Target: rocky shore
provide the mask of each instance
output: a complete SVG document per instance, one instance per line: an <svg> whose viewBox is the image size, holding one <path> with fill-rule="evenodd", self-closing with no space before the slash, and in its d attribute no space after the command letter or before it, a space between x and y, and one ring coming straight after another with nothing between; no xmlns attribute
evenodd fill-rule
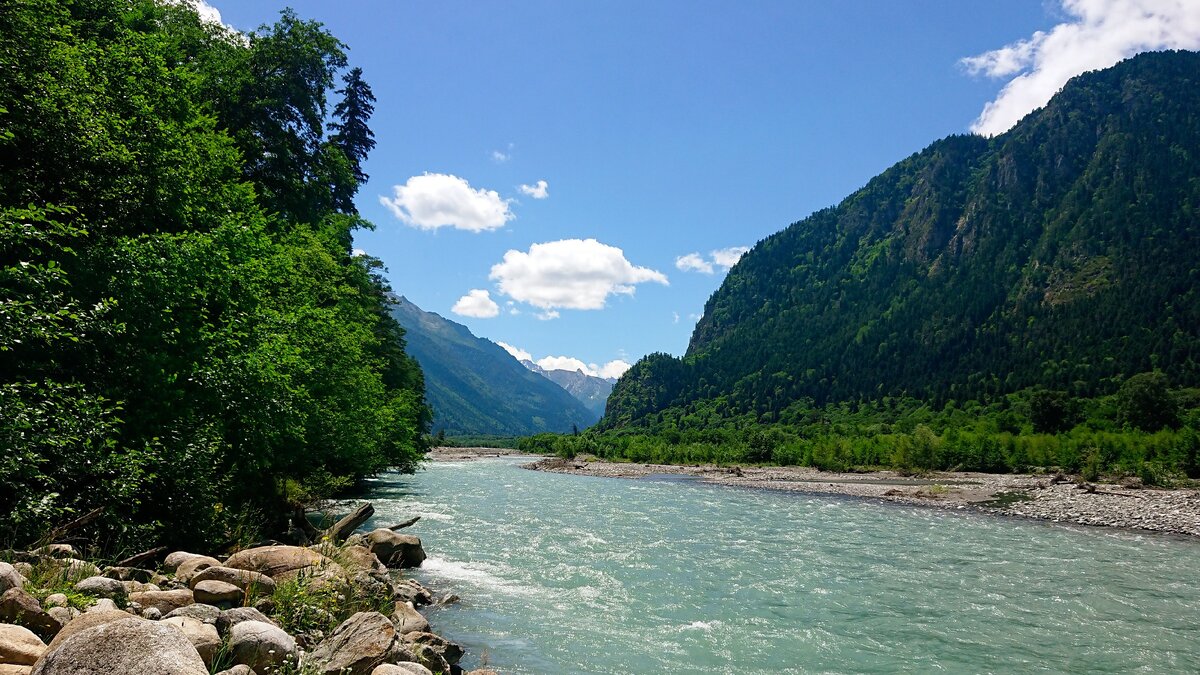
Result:
<svg viewBox="0 0 1200 675"><path fill-rule="evenodd" d="M464 649L436 634L418 608L438 602L434 593L404 575L402 569L419 566L426 556L418 537L394 531L413 522L357 534L349 533L371 513L368 505L324 533L317 545L297 546L270 543L219 556L158 549L105 568L81 559L72 545L54 544L32 550L0 552L0 593L0 675L209 675L405 675L464 673L458 664ZM491 670L475 670L472 675L491 675Z"/></svg>
<svg viewBox="0 0 1200 675"><path fill-rule="evenodd" d="M541 458L526 467L535 470L615 478L642 478L654 475L689 475L703 482L750 488L762 488L813 494L834 494L896 503L953 509L973 509L993 514L1041 519L1060 523L1127 528L1165 533L1200 536L1200 489L1163 489L1142 487L1136 479L1117 484L1085 482L1077 476L940 472L911 477L888 471L865 473L835 473L800 467L732 467L663 465Z"/></svg>

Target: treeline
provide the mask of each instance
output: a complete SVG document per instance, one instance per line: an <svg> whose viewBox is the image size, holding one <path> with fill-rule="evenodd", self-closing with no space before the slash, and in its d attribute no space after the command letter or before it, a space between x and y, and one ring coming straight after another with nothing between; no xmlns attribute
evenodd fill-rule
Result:
<svg viewBox="0 0 1200 675"><path fill-rule="evenodd" d="M0 13L0 416L0 545L25 545L49 529L98 508L102 516L74 535L110 552L156 542L178 547L217 544L274 527L285 503L326 494L387 466L411 470L419 459L429 418L420 368L405 354L403 332L387 312L388 289L377 260L351 255L352 232L369 225L354 209L353 196L366 177L361 164L375 143L368 125L374 98L359 69L348 69L345 46L320 25L285 10L276 23L245 35L203 22L187 4L144 0L16 0Z"/></svg>
<svg viewBox="0 0 1200 675"><path fill-rule="evenodd" d="M914 473L933 470L997 472L1061 471L1081 474L1090 481L1105 476L1138 476L1151 486L1200 476L1200 389L1170 389L1165 376L1154 371L1129 378L1114 395L1089 399L1074 398L1062 391L1033 389L1006 396L990 404L949 402L938 409L911 398L886 398L879 401L818 406L801 400L769 419L753 415L725 416L707 402L689 405L686 409L663 411L643 427L568 435L542 434L520 440L520 450L570 457L585 453L609 460L683 464L705 463L730 464L756 463L807 466L830 471L890 469Z"/></svg>

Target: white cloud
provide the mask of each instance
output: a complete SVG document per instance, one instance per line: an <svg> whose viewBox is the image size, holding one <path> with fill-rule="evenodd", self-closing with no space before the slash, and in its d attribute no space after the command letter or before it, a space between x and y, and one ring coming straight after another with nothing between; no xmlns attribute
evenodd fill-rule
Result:
<svg viewBox="0 0 1200 675"><path fill-rule="evenodd" d="M365 249L357 248L353 248L351 254L354 257L361 257L366 255Z"/></svg>
<svg viewBox="0 0 1200 675"><path fill-rule="evenodd" d="M560 317L560 313L555 310L547 310L537 313L535 316L538 320L547 321L556 319Z"/></svg>
<svg viewBox="0 0 1200 675"><path fill-rule="evenodd" d="M533 357L529 352L501 341L497 341L496 344L502 348L519 361L532 361Z"/></svg>
<svg viewBox="0 0 1200 675"><path fill-rule="evenodd" d="M1090 70L1106 68L1139 52L1166 49L1200 49L1200 11L1195 0L1061 0L1062 10L1070 18L1046 32L1036 32L1030 37L979 55L962 59L960 63L970 73L999 78L1016 75L986 107L971 126L971 131L990 136L1004 132L1033 110L1044 105L1071 77Z"/></svg>
<svg viewBox="0 0 1200 675"><path fill-rule="evenodd" d="M518 190L524 194L538 200L545 199L548 197L548 182L545 180L538 180L535 184L531 185L525 184L518 185Z"/></svg>
<svg viewBox="0 0 1200 675"><path fill-rule="evenodd" d="M380 203L389 208L398 219L411 226L427 230L448 227L475 232L494 230L502 227L516 216L509 210L509 200L501 199L496 191L472 188L466 180L452 175L432 173L409 178L405 185L394 185L394 198L380 197Z"/></svg>
<svg viewBox="0 0 1200 675"><path fill-rule="evenodd" d="M712 275L717 267L727 270L737 263L740 258L750 249L745 246L735 246L711 251L708 259L695 252L690 253L677 257L675 263L676 267L682 271L692 271Z"/></svg>
<svg viewBox="0 0 1200 675"><path fill-rule="evenodd" d="M505 153L498 150L492 150L492 160L498 163L503 163L508 161L511 159L511 155Z"/></svg>
<svg viewBox="0 0 1200 675"><path fill-rule="evenodd" d="M712 263L708 262L697 252L693 252L676 258L675 265L680 271L693 271L711 275L714 271Z"/></svg>
<svg viewBox="0 0 1200 675"><path fill-rule="evenodd" d="M715 265L728 269L735 265L745 253L749 251L749 247L743 246L736 246L711 251L712 260Z"/></svg>
<svg viewBox="0 0 1200 675"><path fill-rule="evenodd" d="M596 310L604 307L609 295L634 295L636 284L650 282L668 285L667 277L654 269L635 266L626 259L621 249L601 243L594 239L568 239L532 245L528 252L509 250L501 262L492 267L489 278L496 281L500 291L515 300L527 303L545 311L538 318L553 318L558 316L556 309Z"/></svg>
<svg viewBox="0 0 1200 675"><path fill-rule="evenodd" d="M680 321L680 314L677 312L672 312L673 318L673 323L677 325Z"/></svg>
<svg viewBox="0 0 1200 675"><path fill-rule="evenodd" d="M499 307L490 297L489 291L480 289L472 289L458 300L450 310L457 315L478 318L493 318L499 314Z"/></svg>
<svg viewBox="0 0 1200 675"><path fill-rule="evenodd" d="M545 370L564 370L574 372L581 371L585 374L595 377L610 379L618 378L632 366L630 364L620 359L610 361L602 365L588 364L577 358L566 356L548 356L536 361L537 365Z"/></svg>

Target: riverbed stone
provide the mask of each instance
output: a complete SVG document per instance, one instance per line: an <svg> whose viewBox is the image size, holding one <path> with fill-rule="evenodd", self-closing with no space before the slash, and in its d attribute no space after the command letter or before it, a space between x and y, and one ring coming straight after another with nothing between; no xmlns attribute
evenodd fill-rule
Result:
<svg viewBox="0 0 1200 675"><path fill-rule="evenodd" d="M439 635L426 631L415 631L403 634L403 641L413 648L418 645L427 646L442 655L450 665L457 664L465 652L460 645L454 643Z"/></svg>
<svg viewBox="0 0 1200 675"><path fill-rule="evenodd" d="M71 544L55 543L50 544L31 550L30 553L35 555L56 558L76 558L78 554L75 548Z"/></svg>
<svg viewBox="0 0 1200 675"><path fill-rule="evenodd" d="M68 607L69 601L66 595L61 593L55 593L47 596L42 603L43 607L47 609L55 607Z"/></svg>
<svg viewBox="0 0 1200 675"><path fill-rule="evenodd" d="M93 576L80 581L74 586L77 592L93 596L123 601L126 597L126 589L120 580L102 576Z"/></svg>
<svg viewBox="0 0 1200 675"><path fill-rule="evenodd" d="M154 607L165 615L174 610L194 603L194 597L192 591L187 589L178 589L176 590L152 591L130 594L129 601L139 603L143 608Z"/></svg>
<svg viewBox="0 0 1200 675"><path fill-rule="evenodd" d="M196 649L206 666L211 666L214 658L221 646L221 639L215 626L192 617L182 616L177 616L159 621L165 625L174 626L182 632Z"/></svg>
<svg viewBox="0 0 1200 675"><path fill-rule="evenodd" d="M377 556L379 560L389 567L399 567L403 568L419 566L426 558L420 539L416 536L400 534L386 528L380 528L373 531L366 536L369 550Z"/></svg>
<svg viewBox="0 0 1200 675"><path fill-rule="evenodd" d="M97 611L109 611L120 610L115 601L109 598L98 598L93 604L88 607L86 611L92 612Z"/></svg>
<svg viewBox="0 0 1200 675"><path fill-rule="evenodd" d="M24 589L25 579L17 570L14 566L6 562L0 562L0 595L12 588Z"/></svg>
<svg viewBox="0 0 1200 675"><path fill-rule="evenodd" d="M43 637L53 637L62 626L44 611L36 598L20 588L13 587L7 590L0 597L0 621L27 626Z"/></svg>
<svg viewBox="0 0 1200 675"><path fill-rule="evenodd" d="M84 612L65 624L49 643L49 649L53 650L77 633L111 622L130 618L129 613L119 610L102 610L93 612Z"/></svg>
<svg viewBox="0 0 1200 675"><path fill-rule="evenodd" d="M425 606L433 604L433 593L414 580L410 579L400 579L395 581L393 585L395 589L393 599L397 601L411 602L416 606Z"/></svg>
<svg viewBox="0 0 1200 675"><path fill-rule="evenodd" d="M309 660L322 675L369 675L374 668L385 663L393 663L410 656L399 642L395 628L387 617L377 612L358 612L341 624L309 653Z"/></svg>
<svg viewBox="0 0 1200 675"><path fill-rule="evenodd" d="M196 584L192 590L193 595L196 602L202 603L224 608L240 605L244 595L243 590L232 584L214 580L206 580Z"/></svg>
<svg viewBox="0 0 1200 675"><path fill-rule="evenodd" d="M32 670L32 675L79 675L83 674L124 675L207 675L208 670L198 652L184 634L174 627L126 615L124 619L113 621L78 632L43 655Z"/></svg>
<svg viewBox="0 0 1200 675"><path fill-rule="evenodd" d="M26 627L10 624L0 624L0 664L32 665L47 649L47 645L35 634Z"/></svg>
<svg viewBox="0 0 1200 675"><path fill-rule="evenodd" d="M217 672L215 675L256 675L255 671L248 666L243 664L238 664L228 669Z"/></svg>
<svg viewBox="0 0 1200 675"><path fill-rule="evenodd" d="M162 618L189 617L194 618L210 625L216 625L219 617L223 611L219 608L212 605L200 603L195 603L173 610L167 614Z"/></svg>
<svg viewBox="0 0 1200 675"><path fill-rule="evenodd" d="M218 632L222 636L227 635L232 627L240 623L248 621L254 621L276 626L278 624L253 607L238 607L221 611L214 622Z"/></svg>
<svg viewBox="0 0 1200 675"><path fill-rule="evenodd" d="M230 568L248 570L259 572L274 579L279 577L285 573L312 567L322 567L335 564L329 558L309 549L301 547L280 545L247 549L234 554L226 561L225 566Z"/></svg>
<svg viewBox="0 0 1200 675"><path fill-rule="evenodd" d="M297 646L295 640L280 628L272 624L258 621L244 621L230 627L228 638L229 650L235 662L248 666L257 672L264 672L285 662L297 659Z"/></svg>
<svg viewBox="0 0 1200 675"><path fill-rule="evenodd" d="M402 662L397 664L384 664L376 667L369 675L433 675L433 671L418 663L414 662Z"/></svg>
<svg viewBox="0 0 1200 675"><path fill-rule="evenodd" d="M163 563L163 567L170 572L174 572L186 561L193 558L209 558L209 556L182 551L178 551L168 554Z"/></svg>
<svg viewBox="0 0 1200 675"><path fill-rule="evenodd" d="M430 627L428 620L417 611L411 602L395 602L394 609L391 619L399 634L428 631Z"/></svg>
<svg viewBox="0 0 1200 675"><path fill-rule="evenodd" d="M26 665L8 664L0 664L0 675L30 675L31 671L31 666Z"/></svg>
<svg viewBox="0 0 1200 675"><path fill-rule="evenodd" d="M211 567L216 567L221 566L220 560L207 556L193 556L183 561L178 567L175 572L175 580L184 584L189 584L192 578L202 571Z"/></svg>
<svg viewBox="0 0 1200 675"><path fill-rule="evenodd" d="M276 585L272 578L259 572L222 566L214 566L203 570L194 576L189 582L193 588L202 581L218 581L234 585L253 595L269 595L274 593Z"/></svg>
<svg viewBox="0 0 1200 675"><path fill-rule="evenodd" d="M111 566L103 569L102 574L103 576L125 582L134 582L149 583L154 573L150 570L133 567L115 567Z"/></svg>

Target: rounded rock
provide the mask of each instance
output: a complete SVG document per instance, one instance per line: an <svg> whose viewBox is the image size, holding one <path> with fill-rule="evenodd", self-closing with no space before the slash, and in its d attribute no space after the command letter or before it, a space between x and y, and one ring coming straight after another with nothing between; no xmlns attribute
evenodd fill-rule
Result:
<svg viewBox="0 0 1200 675"><path fill-rule="evenodd" d="M211 605L199 603L196 603L173 610L162 618L172 618L182 616L191 617L202 621L205 623L216 625L219 617L223 611L219 608Z"/></svg>
<svg viewBox="0 0 1200 675"><path fill-rule="evenodd" d="M80 593L98 597L113 599L122 599L126 597L126 590L121 581L103 576L94 576L82 580L75 585L75 590Z"/></svg>
<svg viewBox="0 0 1200 675"><path fill-rule="evenodd" d="M228 642L230 652L236 662L248 666L256 671L265 672L267 668L278 666L287 660L296 658L297 648L295 640L278 626L258 621L244 621L233 626L229 632Z"/></svg>
<svg viewBox="0 0 1200 675"><path fill-rule="evenodd" d="M47 650L46 644L31 631L24 627L11 624L0 624L0 664L31 665Z"/></svg>
<svg viewBox="0 0 1200 675"><path fill-rule="evenodd" d="M20 574L14 566L6 562L0 562L0 595L12 588L24 589L25 578Z"/></svg>
<svg viewBox="0 0 1200 675"><path fill-rule="evenodd" d="M162 620L160 623L172 626L180 630L188 639L200 655L206 666L211 666L214 658L221 646L221 639L214 626L192 617L178 616Z"/></svg>
<svg viewBox="0 0 1200 675"><path fill-rule="evenodd" d="M208 670L198 652L182 632L173 627L126 615L124 619L113 621L78 632L44 654L35 666L31 675L74 675L80 673L103 673L107 675L143 675L147 673L158 675L207 675Z"/></svg>
<svg viewBox="0 0 1200 675"><path fill-rule="evenodd" d="M369 675L433 675L433 671L418 663L414 662L402 662L397 664L384 664L376 667Z"/></svg>
<svg viewBox="0 0 1200 675"><path fill-rule="evenodd" d="M192 591L195 601L199 603L213 605L219 607L229 607L240 605L244 595L243 590L236 585L214 580L206 580L196 584Z"/></svg>

